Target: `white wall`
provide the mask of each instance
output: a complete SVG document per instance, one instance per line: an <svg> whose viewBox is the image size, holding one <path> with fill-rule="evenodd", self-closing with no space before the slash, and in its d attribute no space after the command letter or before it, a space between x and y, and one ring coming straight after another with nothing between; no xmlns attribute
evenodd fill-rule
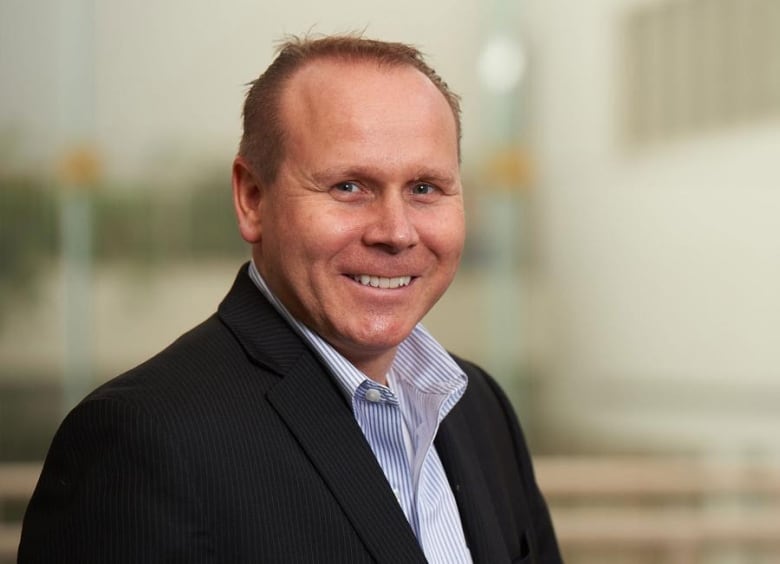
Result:
<svg viewBox="0 0 780 564"><path fill-rule="evenodd" d="M609 438L627 448L681 448L694 450L780 453L778 402L780 398L780 233L780 120L757 122L636 151L622 149L618 135L620 68L617 21L625 9L638 2L615 1L540 0L528 3L526 24L537 57L534 61L532 118L542 177L536 194L539 254L542 258L548 310L552 321L542 362L549 368L547 409L562 432L585 440Z"/></svg>

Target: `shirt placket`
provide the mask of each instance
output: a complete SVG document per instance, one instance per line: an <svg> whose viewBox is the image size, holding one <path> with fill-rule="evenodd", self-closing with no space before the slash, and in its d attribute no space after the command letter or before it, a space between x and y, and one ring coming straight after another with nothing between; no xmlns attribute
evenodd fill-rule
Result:
<svg viewBox="0 0 780 564"><path fill-rule="evenodd" d="M399 404L393 393L386 388L375 387L369 383L363 383L355 393L353 407L359 423L375 455L380 463L387 480L415 534L419 534L419 529L410 464L407 456L403 432L403 419Z"/></svg>

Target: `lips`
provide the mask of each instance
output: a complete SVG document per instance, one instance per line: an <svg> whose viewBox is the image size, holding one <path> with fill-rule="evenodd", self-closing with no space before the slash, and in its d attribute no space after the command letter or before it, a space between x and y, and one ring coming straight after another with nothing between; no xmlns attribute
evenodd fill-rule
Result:
<svg viewBox="0 0 780 564"><path fill-rule="evenodd" d="M360 275L353 275L352 279L362 285L376 288L389 289L394 289L406 286L410 284L412 278L411 276L389 277L384 277L365 274Z"/></svg>

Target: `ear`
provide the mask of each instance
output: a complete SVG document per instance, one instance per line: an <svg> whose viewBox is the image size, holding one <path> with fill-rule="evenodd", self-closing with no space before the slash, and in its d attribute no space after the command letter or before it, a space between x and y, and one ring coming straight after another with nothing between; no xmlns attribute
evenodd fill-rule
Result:
<svg viewBox="0 0 780 564"><path fill-rule="evenodd" d="M251 244L255 244L261 241L261 207L263 189L249 165L241 156L237 156L233 162L232 175L232 189L234 206L238 221L239 230L244 240Z"/></svg>

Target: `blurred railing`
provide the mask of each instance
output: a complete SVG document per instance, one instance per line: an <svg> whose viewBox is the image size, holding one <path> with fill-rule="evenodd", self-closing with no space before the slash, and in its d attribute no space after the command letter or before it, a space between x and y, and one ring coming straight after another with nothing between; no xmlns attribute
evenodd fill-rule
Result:
<svg viewBox="0 0 780 564"><path fill-rule="evenodd" d="M542 457L535 461L537 479L550 507L557 533L568 564L615 562L680 564L714 562L780 562L780 464L750 461L691 459L671 459L664 457Z"/></svg>
<svg viewBox="0 0 780 564"><path fill-rule="evenodd" d="M657 562L667 564L697 564L707 562L713 553L734 555L733 562L780 562L780 464L764 462L709 461L700 459L671 459L663 457L537 457L535 464L538 482L548 501L567 564L631 562ZM1 463L0 468L0 507L24 505L31 495L40 471L39 463ZM4 511L0 529L0 562L14 562L20 532L19 511L8 519Z"/></svg>

